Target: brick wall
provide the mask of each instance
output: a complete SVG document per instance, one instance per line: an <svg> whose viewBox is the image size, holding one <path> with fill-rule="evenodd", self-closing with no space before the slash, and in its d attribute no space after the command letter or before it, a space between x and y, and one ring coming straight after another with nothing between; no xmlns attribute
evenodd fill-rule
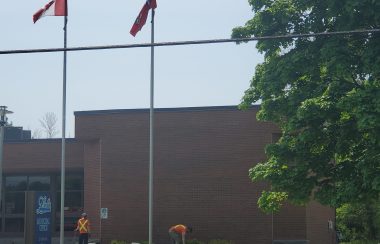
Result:
<svg viewBox="0 0 380 244"><path fill-rule="evenodd" d="M35 140L4 143L4 160L3 165L4 173L20 173L22 174L27 172L40 173L60 172L61 166L61 140L57 139L53 139L49 140ZM66 140L66 158L65 162L67 170L83 170L83 144L80 143L74 140Z"/></svg>
<svg viewBox="0 0 380 244"><path fill-rule="evenodd" d="M283 205L280 212L273 214L273 224L274 240L307 240L306 229L306 214L305 207L294 206L287 203Z"/></svg>
<svg viewBox="0 0 380 244"><path fill-rule="evenodd" d="M90 218L92 238L100 239L101 227L101 222L100 218L99 211L101 207L101 184L102 180L101 167L101 142L98 140L94 140L90 141L86 141L84 147L84 212L86 212Z"/></svg>
<svg viewBox="0 0 380 244"><path fill-rule="evenodd" d="M272 225L272 216L264 214L257 208L257 200L262 190L268 186L262 183L251 183L248 177L248 169L258 162L265 159L264 146L272 141L272 133L279 131L272 124L257 122L255 118L256 108L249 111L240 111L231 108L223 109L210 109L158 110L155 114L154 201L154 217L153 232L155 244L166 243L168 239L167 230L173 224L181 223L193 226L194 232L190 237L203 240L219 238L234 240L236 244L271 243L273 234L274 239L306 239L306 210L302 207L286 206L283 212L274 216ZM149 138L149 110L122 110L120 111L96 111L76 114L76 134L79 139L102 138L102 152L101 156L102 174L101 196L102 206L109 208L109 219L102 221L101 239L107 244L113 239L132 241L148 240L148 190Z"/></svg>
<svg viewBox="0 0 380 244"><path fill-rule="evenodd" d="M257 106L247 111L240 111L232 107L208 107L204 108L160 109L155 111L154 182L154 208L153 239L156 244L166 244L168 240L168 228L172 225L180 223L193 226L194 232L189 237L206 241L212 239L222 239L233 240L237 244L271 244L273 239L280 240L309 239L311 244L331 244L331 234L326 231L327 220L333 218L333 210L313 203L306 208L286 205L281 213L272 216L262 213L257 206L257 200L263 189L269 189L266 183L252 183L248 177L248 170L255 164L265 159L264 146L271 142L273 133L278 133L278 129L272 124L256 121ZM100 238L103 244L109 244L112 239L131 241L148 240L148 186L149 152L149 110L121 110L76 112L76 139L67 141L66 165L68 170L84 170L84 207L92 223L93 237ZM4 172L8 173L43 172L60 172L61 145L60 140L31 140L35 142L5 144ZM101 207L109 209L109 218L101 220L99 211Z"/></svg>
<svg viewBox="0 0 380 244"><path fill-rule="evenodd" d="M332 221L334 227L335 223L335 213L334 209L324 206L318 203L313 201L306 207L307 221L307 235L309 240L313 243L331 243L335 244L336 238L334 229L329 229L328 224L328 220Z"/></svg>

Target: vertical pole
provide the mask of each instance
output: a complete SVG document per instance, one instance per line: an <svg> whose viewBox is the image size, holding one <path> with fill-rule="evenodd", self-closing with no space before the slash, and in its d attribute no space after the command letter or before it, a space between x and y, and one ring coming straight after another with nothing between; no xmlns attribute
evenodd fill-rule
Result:
<svg viewBox="0 0 380 244"><path fill-rule="evenodd" d="M0 106L0 206L1 206L3 201L3 197L2 197L4 194L2 190L3 188L3 157L4 145L4 141L5 127L7 123L7 119L6 114L11 113L13 113L11 111L7 111L7 107L5 106ZM2 212L3 213L5 213L4 207L3 205ZM1 222L4 223L4 218L2 218Z"/></svg>
<svg viewBox="0 0 380 244"><path fill-rule="evenodd" d="M3 151L4 133L4 126L6 125L1 122L3 121L0 121L0 207L2 204L2 191L3 173Z"/></svg>
<svg viewBox="0 0 380 244"><path fill-rule="evenodd" d="M65 189L65 149L66 115L66 67L67 59L66 61L67 53L65 49L64 53L63 64L63 87L62 110L62 131L61 154L61 196L60 207L61 205L60 212L60 244L64 244L64 223ZM64 47L66 50L67 46L67 16L65 16L64 21ZM66 14L67 12L67 1L66 3Z"/></svg>
<svg viewBox="0 0 380 244"><path fill-rule="evenodd" d="M152 44L151 49L151 62L150 85L150 130L149 163L149 244L152 244L152 238L153 216L153 160L154 152L153 154L154 144L154 47ZM153 45L154 41L154 17L155 11L152 7L151 33L151 42Z"/></svg>
<svg viewBox="0 0 380 244"><path fill-rule="evenodd" d="M338 237L337 233L338 234L337 230L337 226L336 219L337 221L336 214L336 207L334 207L334 227L333 231L334 235L333 234L334 238L334 239L332 243L337 244L338 244Z"/></svg>
<svg viewBox="0 0 380 244"><path fill-rule="evenodd" d="M272 210L271 217L271 238L273 240L271 240L273 244L274 238L274 214Z"/></svg>

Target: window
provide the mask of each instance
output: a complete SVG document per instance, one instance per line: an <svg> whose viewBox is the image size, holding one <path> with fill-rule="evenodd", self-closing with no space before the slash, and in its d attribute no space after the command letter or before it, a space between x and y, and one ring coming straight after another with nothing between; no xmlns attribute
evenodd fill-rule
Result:
<svg viewBox="0 0 380 244"><path fill-rule="evenodd" d="M76 223L80 215L83 210L83 204L84 200L83 193L83 174L68 174L65 178L65 201L64 216L65 214L64 229L66 231L73 231L76 227ZM57 188L56 195L56 220L55 229L59 232L60 224L60 214L61 208L60 204L61 198L61 178L59 175L56 179L56 184Z"/></svg>
<svg viewBox="0 0 380 244"><path fill-rule="evenodd" d="M82 210L83 206L83 176L81 175L67 175L65 178L65 211L74 212L79 212ZM60 189L61 185L61 177L57 177L57 206L56 211L60 212L60 205L61 193Z"/></svg>
<svg viewBox="0 0 380 244"><path fill-rule="evenodd" d="M6 191L25 191L27 188L27 176L7 176L6 179L5 186L6 184Z"/></svg>
<svg viewBox="0 0 380 244"><path fill-rule="evenodd" d="M74 231L76 229L77 225L78 217L65 217L64 224L64 231ZM59 220L60 218L58 214L57 215L57 220L58 220L55 226L55 229L57 232L60 231L60 224Z"/></svg>
<svg viewBox="0 0 380 244"><path fill-rule="evenodd" d="M0 204L5 209L0 208L0 232L15 232L20 233L24 231L25 199L25 191L50 191L53 205L53 211L52 218L53 228L59 231L60 219L60 184L60 174L53 174L51 175L5 175L4 180L4 193L3 204ZM75 227L76 222L83 210L83 184L83 173L66 173L65 192L65 224L64 229L67 231L72 231Z"/></svg>
<svg viewBox="0 0 380 244"><path fill-rule="evenodd" d="M25 191L21 191L23 192L7 192L5 195L5 213L6 215L11 214L20 214L24 213L25 207Z"/></svg>
<svg viewBox="0 0 380 244"><path fill-rule="evenodd" d="M49 191L50 189L50 177L48 176L30 176L29 179L28 186L28 190L31 191Z"/></svg>
<svg viewBox="0 0 380 244"><path fill-rule="evenodd" d="M83 202L82 197L82 192L75 192L65 191L65 211L72 212L78 212L82 211ZM56 205L57 207L56 209L58 213L60 211L61 193L62 192L57 192L57 196L56 197L57 201Z"/></svg>
<svg viewBox="0 0 380 244"><path fill-rule="evenodd" d="M5 203L4 210L2 208L2 216L6 217L1 220L6 222L3 225L6 229L1 231L10 232L22 232L24 229L24 219L23 215L25 211L25 192L27 189L27 176L7 176L5 179L5 191L4 196L3 203Z"/></svg>
<svg viewBox="0 0 380 244"><path fill-rule="evenodd" d="M6 218L5 221L5 231L8 232L23 232L24 230L24 219L23 217L21 218Z"/></svg>

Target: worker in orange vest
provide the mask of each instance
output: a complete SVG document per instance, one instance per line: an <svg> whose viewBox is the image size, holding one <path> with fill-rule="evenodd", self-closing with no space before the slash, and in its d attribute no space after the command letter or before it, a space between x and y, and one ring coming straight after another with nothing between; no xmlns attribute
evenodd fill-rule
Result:
<svg viewBox="0 0 380 244"><path fill-rule="evenodd" d="M193 228L180 224L173 226L169 229L169 234L171 242L172 243L176 244L180 244L180 243L182 239L182 244L185 244L185 237L187 233L191 233Z"/></svg>
<svg viewBox="0 0 380 244"><path fill-rule="evenodd" d="M88 241L90 233L90 224L86 213L82 213L81 217L78 221L77 223L77 227L75 230L75 231L79 231L79 243L77 244L88 244Z"/></svg>

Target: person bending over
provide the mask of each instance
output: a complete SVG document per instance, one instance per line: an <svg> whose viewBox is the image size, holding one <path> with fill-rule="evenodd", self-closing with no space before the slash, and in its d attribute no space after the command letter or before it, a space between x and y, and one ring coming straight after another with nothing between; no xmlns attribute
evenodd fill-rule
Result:
<svg viewBox="0 0 380 244"><path fill-rule="evenodd" d="M185 244L185 238L187 233L191 233L192 232L192 228L181 224L180 224L170 227L169 232L169 234L171 243L176 244L181 244L181 240L182 240L182 244Z"/></svg>

